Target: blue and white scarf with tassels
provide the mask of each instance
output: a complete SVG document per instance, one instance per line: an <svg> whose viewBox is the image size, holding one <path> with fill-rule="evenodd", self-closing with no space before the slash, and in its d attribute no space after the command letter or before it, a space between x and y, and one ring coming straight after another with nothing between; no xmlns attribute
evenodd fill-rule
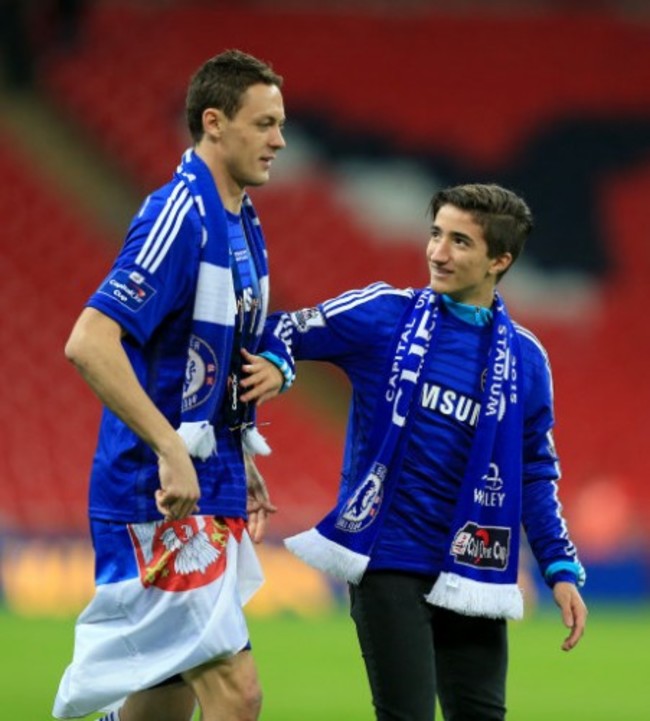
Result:
<svg viewBox="0 0 650 721"><path fill-rule="evenodd" d="M181 424L178 430L192 456L205 460L217 451L214 425L224 400L233 351L239 353L239 348L233 348L237 303L231 265L231 253L225 211L210 170L192 149L187 149L174 176L186 185L199 214L203 228L203 234L198 279L195 295L181 413ZM268 309L269 286L266 248L259 220L249 198L245 195L241 213L243 226L259 281L261 297L261 311L258 315L253 332L255 347L261 335ZM255 427L254 421L242 430L242 440L245 450L250 454L271 452ZM257 348L247 348L253 353Z"/></svg>
<svg viewBox="0 0 650 721"><path fill-rule="evenodd" d="M516 332L500 297L495 294L492 338L483 387L481 410L450 532L444 566L427 599L430 603L467 615L517 619L523 616L523 600L517 581L521 510L523 403L519 381L521 375L521 356ZM396 333L384 380L384 390L378 404L361 480L316 527L285 540L288 549L311 565L338 578L355 584L360 581L365 571L400 475L401 463L409 433L412 402L420 392L422 369L428 354L434 352L440 324L437 320L440 298L427 289L419 293ZM503 502L493 506L485 504L486 491L498 491ZM364 509L363 520L358 512L359 507Z"/></svg>

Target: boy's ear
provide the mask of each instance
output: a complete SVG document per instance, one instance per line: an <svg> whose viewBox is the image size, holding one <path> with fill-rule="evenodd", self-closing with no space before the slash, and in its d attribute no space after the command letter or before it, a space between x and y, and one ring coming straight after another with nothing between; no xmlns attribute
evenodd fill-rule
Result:
<svg viewBox="0 0 650 721"><path fill-rule="evenodd" d="M513 259L511 253L507 252L491 259L490 271L496 275L499 275L506 271L512 263Z"/></svg>

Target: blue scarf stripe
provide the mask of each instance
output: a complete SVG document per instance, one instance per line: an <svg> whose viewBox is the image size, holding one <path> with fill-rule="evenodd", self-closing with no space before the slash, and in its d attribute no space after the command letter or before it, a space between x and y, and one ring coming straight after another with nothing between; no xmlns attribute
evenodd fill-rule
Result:
<svg viewBox="0 0 650 721"><path fill-rule="evenodd" d="M233 348L236 307L235 291L231 268L232 251L228 238L226 214L210 170L193 150L185 151L175 176L190 194L190 202L196 207L203 225L203 235L191 333L188 348L188 360L183 398L180 431L192 454L203 458L215 451L214 427L225 393ZM242 221L260 283L263 309L268 307L268 268L263 234L251 201L245 195L242 208ZM165 225L173 229L184 206L170 210ZM259 324L256 330L255 347L262 331ZM175 203L181 203L185 193L180 191Z"/></svg>

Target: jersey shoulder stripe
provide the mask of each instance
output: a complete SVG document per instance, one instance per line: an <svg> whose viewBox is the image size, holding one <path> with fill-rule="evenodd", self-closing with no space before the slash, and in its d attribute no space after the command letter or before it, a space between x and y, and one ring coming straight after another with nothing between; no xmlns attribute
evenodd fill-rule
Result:
<svg viewBox="0 0 650 721"><path fill-rule="evenodd" d="M146 261L148 256L155 252L155 247L156 239L161 227L165 222L169 214L176 210L178 197L185 187L183 183L178 183L169 195L162 210L158 214L154 223L136 259L136 263L143 265ZM139 214L140 219L149 213L150 202L153 196L149 195Z"/></svg>
<svg viewBox="0 0 650 721"><path fill-rule="evenodd" d="M193 205L193 199L184 183L178 183L169 196L164 207L156 219L136 259L136 263L150 273L154 273L164 259L177 235L185 217Z"/></svg>
<svg viewBox="0 0 650 721"><path fill-rule="evenodd" d="M358 306L382 296L391 295L405 297L412 297L414 293L413 289L397 289L384 282L376 282L362 289L351 290L331 300L325 301L321 306L326 317L331 317L343 312L348 311Z"/></svg>
<svg viewBox="0 0 650 721"><path fill-rule="evenodd" d="M549 357L547 352L541 342L531 331L515 322L512 323L518 335L527 340L537 349L547 364L549 363Z"/></svg>

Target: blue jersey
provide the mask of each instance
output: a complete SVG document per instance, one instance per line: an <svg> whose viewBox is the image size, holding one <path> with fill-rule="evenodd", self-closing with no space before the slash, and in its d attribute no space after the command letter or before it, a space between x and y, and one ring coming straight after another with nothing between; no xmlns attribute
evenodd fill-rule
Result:
<svg viewBox="0 0 650 721"><path fill-rule="evenodd" d="M443 303L441 307L441 327L437 342L424 367L420 397L415 400L411 429L395 494L371 554L369 569L401 570L433 576L441 570L455 508L479 414L492 328L476 326L458 317ZM392 340L415 290L399 290L380 282L361 290L348 292L315 308L272 316L267 323L268 340L277 354L296 360L326 360L341 368L352 382L352 396L341 480L341 496L347 496L365 470L359 466L367 444L391 353ZM546 352L532 333L516 325L522 352L524 409L522 520L533 551L543 572L554 562L575 561L575 550L569 539L557 495L559 467L552 437L553 413L551 373ZM499 504L498 491L488 497L486 490L485 504Z"/></svg>
<svg viewBox="0 0 650 721"><path fill-rule="evenodd" d="M203 231L195 204L180 192L182 185L174 180L149 196L130 226L124 245L109 273L87 304L115 320L125 331L123 346L139 381L154 403L175 429L180 426L181 405ZM153 496L159 484L157 457L150 448L108 409L104 409L90 480L89 514L91 518L124 522L142 522L161 519ZM200 509L203 514L246 517L246 490L240 433L231 431L215 417L218 454L205 461L193 459L201 488ZM241 269L232 275L251 279L251 272L240 272L250 260L243 246L236 259ZM242 233L236 216L228 216L229 233ZM239 285L237 295L253 293L253 289ZM242 237L235 240L241 247L246 244Z"/></svg>

